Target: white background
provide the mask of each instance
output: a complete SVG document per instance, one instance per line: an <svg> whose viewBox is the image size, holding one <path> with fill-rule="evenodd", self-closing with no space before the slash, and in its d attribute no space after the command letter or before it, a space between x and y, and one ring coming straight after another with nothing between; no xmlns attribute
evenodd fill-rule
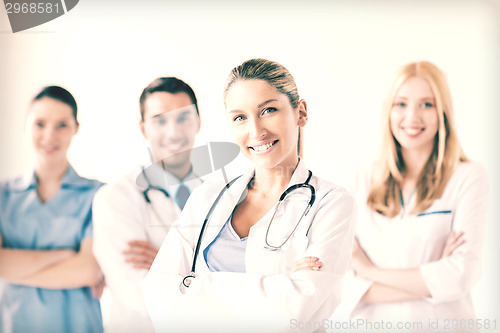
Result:
<svg viewBox="0 0 500 333"><path fill-rule="evenodd" d="M138 101L141 90L156 77L175 75L189 83L197 93L202 121L202 129L197 142L231 140L222 99L222 90L226 76L233 67L250 58L261 57L277 61L286 66L295 77L301 95L309 104L309 122L305 129L305 155L308 165L317 175L346 186L352 171L371 161L377 148L380 125L380 105L395 70L409 61L428 60L439 66L447 75L452 94L459 137L465 151L470 158L481 162L488 170L491 183L490 209L483 278L474 291L478 318L495 318L499 304L497 240L499 233L499 155L498 142L500 74L500 5L499 1L263 1L242 2L230 1L104 1L82 0L73 10L49 23L12 35L4 7L0 11L0 179L12 177L30 169L34 163L24 123L27 108L32 97L45 85L56 84L68 88L77 99L81 126L70 150L70 161L81 175L109 182L135 165L148 159L146 145L138 129L139 114ZM245 162L239 158L229 166L229 172Z"/></svg>

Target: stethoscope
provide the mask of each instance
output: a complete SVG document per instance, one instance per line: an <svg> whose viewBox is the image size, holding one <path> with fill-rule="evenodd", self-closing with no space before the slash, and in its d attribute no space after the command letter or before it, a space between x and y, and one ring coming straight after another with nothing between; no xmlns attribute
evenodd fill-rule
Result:
<svg viewBox="0 0 500 333"><path fill-rule="evenodd" d="M305 183L295 184L285 190L280 197L277 205L270 221L266 232L264 249L271 251L280 251L285 244L292 236L302 220L308 213L315 200L315 189L309 182L312 176L312 172L310 170ZM276 246L269 244L268 239L269 230L276 214L284 199L293 191L301 188L306 188L310 190L311 196L305 209L292 231L279 246ZM191 282L191 279L195 278L195 271L196 263L205 230L211 215L217 205L225 192L240 176L227 183L223 188L209 210L202 226L193 257L191 272L183 278L180 288L181 292L183 292L183 287L188 288ZM311 224L306 233L306 237L307 237Z"/></svg>
<svg viewBox="0 0 500 333"><path fill-rule="evenodd" d="M146 202L151 205L151 201L149 197L148 192L151 190L155 190L159 191L164 194L165 197L170 198L170 195L165 189L158 186L153 186L149 180L149 179L146 174L145 169L146 168L142 167L142 173L147 183L147 188L143 191L143 195Z"/></svg>
<svg viewBox="0 0 500 333"><path fill-rule="evenodd" d="M162 193L166 198L170 198L170 194L165 189L158 186L156 186L152 185L149 179L146 174L144 167L142 167L142 173L147 183L147 187L142 193L146 203L150 206L152 210L158 221L161 221L162 219L160 215L157 211L155 207L152 203L148 194L150 190L156 190Z"/></svg>

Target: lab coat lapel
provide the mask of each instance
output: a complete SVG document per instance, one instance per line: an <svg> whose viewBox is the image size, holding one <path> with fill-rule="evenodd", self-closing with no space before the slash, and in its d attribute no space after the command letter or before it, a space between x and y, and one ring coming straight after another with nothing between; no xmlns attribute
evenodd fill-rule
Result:
<svg viewBox="0 0 500 333"><path fill-rule="evenodd" d="M201 250L202 251L214 240L232 213L242 194L246 189L248 183L254 174L254 170L251 170L243 175L233 183L231 187L224 193L219 202L215 208L209 221L202 241ZM218 190L214 192L214 196L207 209L207 211L214 202L222 189L224 185L222 185ZM201 253L199 258L204 256ZM202 262L206 265L205 261Z"/></svg>

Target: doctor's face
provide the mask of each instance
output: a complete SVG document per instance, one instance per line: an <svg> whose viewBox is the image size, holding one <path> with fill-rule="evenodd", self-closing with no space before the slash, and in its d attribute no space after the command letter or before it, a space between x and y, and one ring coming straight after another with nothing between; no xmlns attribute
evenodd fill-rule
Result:
<svg viewBox="0 0 500 333"><path fill-rule="evenodd" d="M420 77L411 77L402 84L396 94L390 114L390 122L392 134L399 143L403 151L420 151L424 154L430 154L433 148L434 140L438 130L439 125L437 111L435 104L435 99L430 86L426 80Z"/></svg>
<svg viewBox="0 0 500 333"><path fill-rule="evenodd" d="M29 129L31 133L32 143L39 160L45 163L64 163L66 160L66 155L74 134L76 134L78 127L74 118L72 108L68 105L58 100L48 97L44 97L31 103L27 120Z"/></svg>
<svg viewBox="0 0 500 333"><path fill-rule="evenodd" d="M188 95L183 92L173 94L165 92L155 92L148 96L144 103L144 121L141 121L141 129L144 136L150 143L152 151L155 161L163 160L164 164L167 169L177 169L185 167L190 164L190 153L195 141L195 136L198 132L200 128L200 123L196 109Z"/></svg>
<svg viewBox="0 0 500 333"><path fill-rule="evenodd" d="M266 168L285 167L295 167L298 161L297 149L298 133L298 127L307 124L307 113L305 101L301 100L297 109L293 108L287 96L279 91L264 80L251 79L249 80L240 80L233 84L227 93L225 102L231 123L232 132L235 143L239 145L241 152L258 167Z"/></svg>

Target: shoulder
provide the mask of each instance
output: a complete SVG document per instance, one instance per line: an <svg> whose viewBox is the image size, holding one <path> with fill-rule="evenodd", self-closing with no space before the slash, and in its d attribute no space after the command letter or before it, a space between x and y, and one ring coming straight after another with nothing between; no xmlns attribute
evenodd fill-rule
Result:
<svg viewBox="0 0 500 333"><path fill-rule="evenodd" d="M488 177L486 169L481 163L474 161L468 161L466 162L460 162L457 166L447 186L452 188L455 190L465 190L471 187L475 187L480 188L486 192L488 188Z"/></svg>
<svg viewBox="0 0 500 333"><path fill-rule="evenodd" d="M486 169L485 168L481 163L474 161L468 161L466 162L461 162L458 164L454 173L454 176L461 177L475 176L478 177L487 177Z"/></svg>
<svg viewBox="0 0 500 333"><path fill-rule="evenodd" d="M35 189L36 189L36 183L33 172L11 179L7 179L0 182L0 201L3 202L7 201L12 198L12 194L17 193L29 193Z"/></svg>
<svg viewBox="0 0 500 333"><path fill-rule="evenodd" d="M139 195L140 193L139 189L136 183L137 172L133 171L121 176L114 181L106 184L99 188L99 190L97 191L95 200L106 200L111 199L115 200L121 197L128 197L135 194Z"/></svg>
<svg viewBox="0 0 500 333"><path fill-rule="evenodd" d="M97 180L83 177L78 174L70 164L67 170L62 179L62 183L61 184L62 188L68 188L76 189L80 191L95 193L103 184L103 183Z"/></svg>
<svg viewBox="0 0 500 333"><path fill-rule="evenodd" d="M4 204L8 201L9 201L10 194L13 190L13 189L21 187L19 185L21 182L21 177L13 179L5 180L0 181L0 206Z"/></svg>
<svg viewBox="0 0 500 333"><path fill-rule="evenodd" d="M318 201L325 203L330 202L334 203L339 204L350 206L354 205L354 198L350 192L345 188L341 186L313 175L311 180L311 184L315 189L315 194Z"/></svg>
<svg viewBox="0 0 500 333"><path fill-rule="evenodd" d="M16 177L18 178L8 179L7 179L0 181L0 191L4 191L7 192L20 187L22 184L23 186L23 177Z"/></svg>

